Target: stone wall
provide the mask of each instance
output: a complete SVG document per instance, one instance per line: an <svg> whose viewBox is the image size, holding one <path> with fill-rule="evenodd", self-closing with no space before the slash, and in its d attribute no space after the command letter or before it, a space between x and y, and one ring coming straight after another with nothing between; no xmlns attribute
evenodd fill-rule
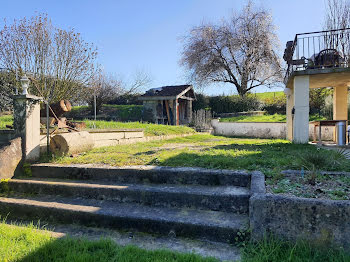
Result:
<svg viewBox="0 0 350 262"><path fill-rule="evenodd" d="M294 241L298 239L306 239L316 243L327 243L333 242L345 248L350 248L350 201L339 201L315 199L310 199L268 194L254 194L250 200L250 223L253 239L262 239L265 233L271 233L278 237Z"/></svg>
<svg viewBox="0 0 350 262"><path fill-rule="evenodd" d="M214 135L232 136L243 137L266 138L271 138L286 139L286 123L276 122L221 122L217 119L212 119L212 125L214 129ZM322 140L327 141L333 140L334 127L322 127ZM312 141L313 138L314 127L311 123L309 126L309 136ZM318 128L317 130L317 139L318 137Z"/></svg>
<svg viewBox="0 0 350 262"><path fill-rule="evenodd" d="M9 141L7 144L0 146L0 179L7 179L12 178L22 158L22 153L21 138L19 137Z"/></svg>
<svg viewBox="0 0 350 262"><path fill-rule="evenodd" d="M99 130L89 130L89 132L92 136L94 140L94 148L106 146L112 146L126 144L130 144L140 142L144 142L156 140L171 139L171 138L187 136L192 134L175 135L153 136L145 136L142 129L110 129L102 130L104 129ZM46 153L46 144L47 142L45 134L40 134L40 147L41 153Z"/></svg>

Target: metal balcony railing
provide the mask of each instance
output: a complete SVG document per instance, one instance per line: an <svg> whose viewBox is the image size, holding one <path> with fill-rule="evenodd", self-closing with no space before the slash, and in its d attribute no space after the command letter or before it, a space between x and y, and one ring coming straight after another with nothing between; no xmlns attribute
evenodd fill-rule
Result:
<svg viewBox="0 0 350 262"><path fill-rule="evenodd" d="M286 47L283 58L288 64L287 70L284 81L286 84L289 78L295 71L299 71L311 69L347 68L350 67L350 28L342 29L324 31L296 34L294 41L287 41Z"/></svg>

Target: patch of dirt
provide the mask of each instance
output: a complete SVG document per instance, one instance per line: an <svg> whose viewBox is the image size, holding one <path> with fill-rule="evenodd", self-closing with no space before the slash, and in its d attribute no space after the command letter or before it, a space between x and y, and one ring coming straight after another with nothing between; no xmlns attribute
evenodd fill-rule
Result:
<svg viewBox="0 0 350 262"><path fill-rule="evenodd" d="M327 175L323 174L317 176L315 184L310 183L308 174L303 175L297 174L289 174L276 182L268 181L266 187L268 193L309 198L325 199L338 200L350 200L350 177L345 175Z"/></svg>

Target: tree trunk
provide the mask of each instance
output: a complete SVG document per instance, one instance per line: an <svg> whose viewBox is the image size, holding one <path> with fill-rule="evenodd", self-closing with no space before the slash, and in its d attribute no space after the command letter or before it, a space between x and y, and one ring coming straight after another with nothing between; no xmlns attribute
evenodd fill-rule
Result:
<svg viewBox="0 0 350 262"><path fill-rule="evenodd" d="M70 155L84 152L92 149L94 145L94 141L92 136L86 131L81 131L83 132L78 132L66 133L58 134L52 137L50 143L50 151L56 155L60 156L65 155Z"/></svg>

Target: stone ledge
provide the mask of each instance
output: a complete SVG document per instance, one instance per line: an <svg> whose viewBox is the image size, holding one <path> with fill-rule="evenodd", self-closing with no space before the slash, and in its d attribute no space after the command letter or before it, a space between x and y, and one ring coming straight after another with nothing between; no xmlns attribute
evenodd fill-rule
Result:
<svg viewBox="0 0 350 262"><path fill-rule="evenodd" d="M251 195L258 194L264 194L266 193L265 182L265 177L263 173L259 171L253 171L251 174L251 178L250 193Z"/></svg>
<svg viewBox="0 0 350 262"><path fill-rule="evenodd" d="M326 241L335 243L345 248L349 248L350 244L350 201L342 200L329 200L311 199L268 194L254 194L250 199L249 212L252 235L252 239L262 239L266 233L271 233L278 237L294 241L301 239L305 239L314 242Z"/></svg>

